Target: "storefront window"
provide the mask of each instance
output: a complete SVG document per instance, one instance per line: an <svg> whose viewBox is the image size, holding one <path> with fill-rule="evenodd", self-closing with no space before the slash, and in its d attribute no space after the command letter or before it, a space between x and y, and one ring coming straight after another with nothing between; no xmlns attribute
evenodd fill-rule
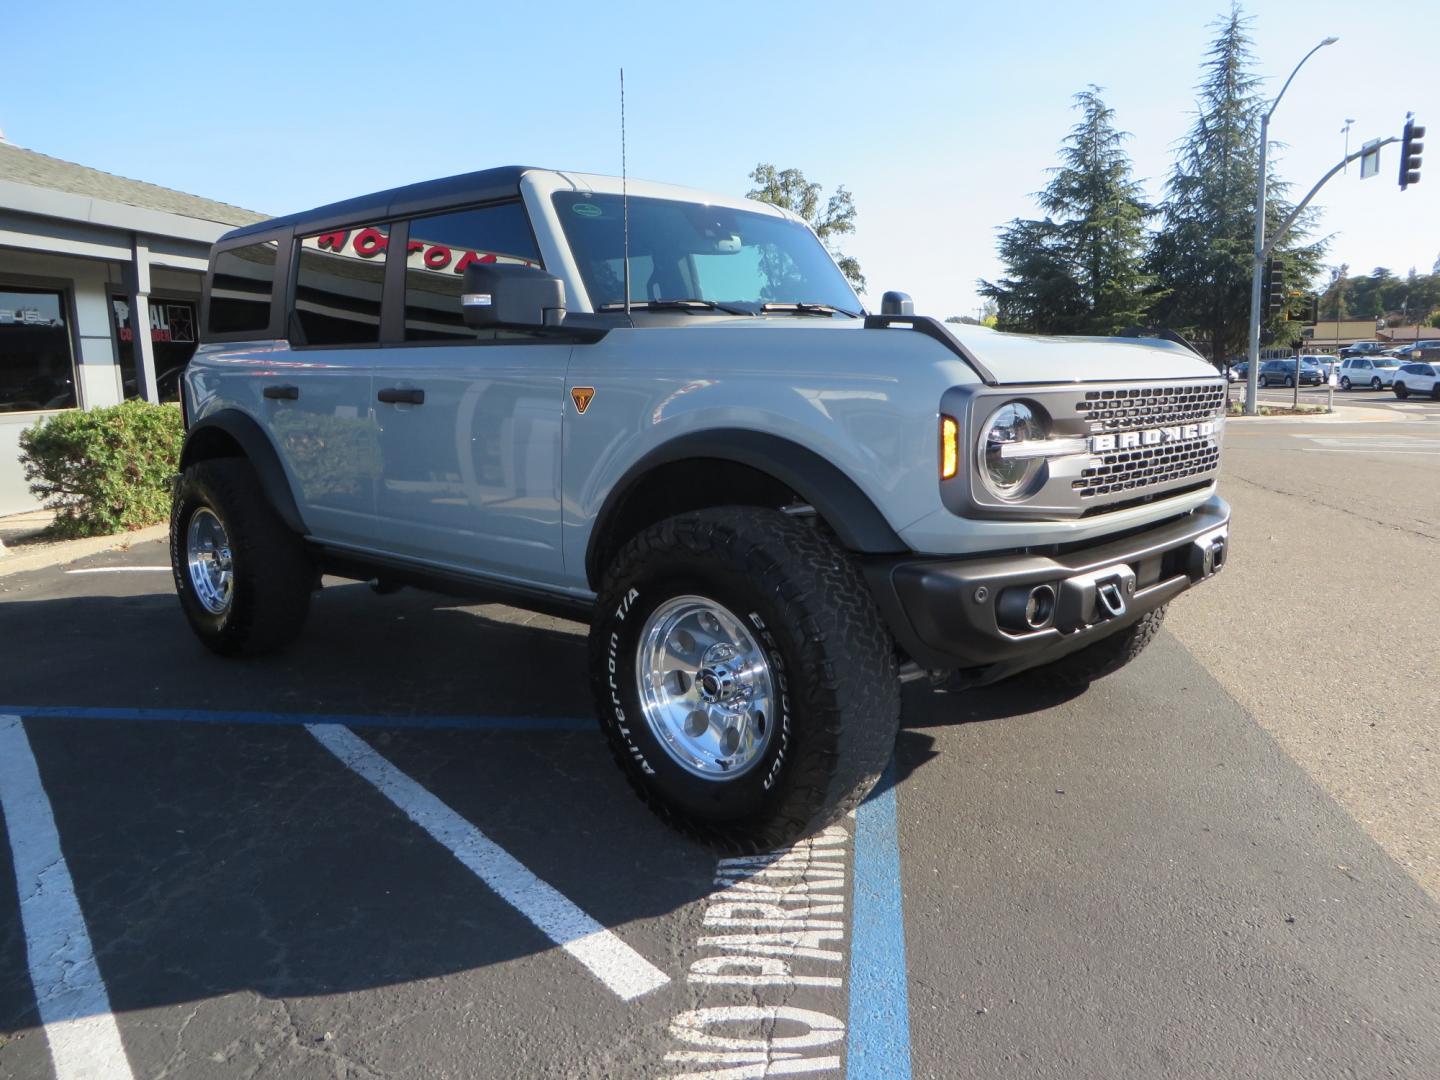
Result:
<svg viewBox="0 0 1440 1080"><path fill-rule="evenodd" d="M180 377L196 348L196 306L194 302L152 296L149 301L149 324L160 401L173 402L178 400ZM122 296L111 296L111 307L115 328L124 397L128 399L143 396L135 358L134 341L128 300Z"/></svg>
<svg viewBox="0 0 1440 1080"><path fill-rule="evenodd" d="M0 412L13 412L71 408L76 406L75 374L63 292L50 290L32 290L0 285Z"/></svg>

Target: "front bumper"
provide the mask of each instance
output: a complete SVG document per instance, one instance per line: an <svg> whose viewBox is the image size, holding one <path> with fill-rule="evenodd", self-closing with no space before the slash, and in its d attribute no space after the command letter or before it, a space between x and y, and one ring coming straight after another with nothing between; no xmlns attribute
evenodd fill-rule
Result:
<svg viewBox="0 0 1440 1080"><path fill-rule="evenodd" d="M864 567L868 583L900 647L922 668L936 670L971 669L975 682L991 682L1024 669L1049 662L1125 627L1222 569L1228 550L1229 505L1216 495L1188 514L1095 544L1081 545L1053 554L1021 553L965 559L911 555L870 560Z"/></svg>

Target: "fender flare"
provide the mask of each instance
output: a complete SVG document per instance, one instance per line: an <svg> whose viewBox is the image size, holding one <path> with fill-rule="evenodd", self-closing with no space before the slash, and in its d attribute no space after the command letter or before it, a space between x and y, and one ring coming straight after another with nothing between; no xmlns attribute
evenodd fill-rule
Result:
<svg viewBox="0 0 1440 1080"><path fill-rule="evenodd" d="M681 435L648 452L630 467L612 487L596 517L587 545L586 569L589 580L598 582L604 569L596 564L603 545L599 540L618 517L632 491L652 470L668 464L691 459L717 459L747 466L772 477L793 491L824 519L847 549L864 554L895 554L910 550L869 497L837 466L811 450L782 437L748 429L721 428Z"/></svg>
<svg viewBox="0 0 1440 1080"><path fill-rule="evenodd" d="M237 444L256 472L266 499L282 520L293 531L304 536L308 532L301 517L288 480L274 445L256 420L240 410L231 408L217 411L196 422L187 432L180 462L182 472L191 463L214 455L200 453L196 447L206 438L202 433L219 431Z"/></svg>

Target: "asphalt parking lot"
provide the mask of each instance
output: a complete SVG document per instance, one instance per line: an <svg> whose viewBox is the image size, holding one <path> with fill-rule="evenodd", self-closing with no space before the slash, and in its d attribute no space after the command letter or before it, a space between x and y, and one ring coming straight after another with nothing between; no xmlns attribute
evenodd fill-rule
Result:
<svg viewBox="0 0 1440 1080"><path fill-rule="evenodd" d="M227 663L202 650L179 615L160 543L0 579L0 780L6 844L0 844L0 1077L109 1077L1074 1076L1434 1077L1440 1057L1440 746L1431 672L1440 581L1430 572L1440 540L1440 404L1400 402L1375 394L1369 422L1246 421L1229 426L1223 491L1236 507L1232 559L1224 575L1177 603L1167 630L1135 665L1073 697L1032 678L958 696L911 685L895 760L880 790L843 826L775 859L724 860L669 833L629 793L590 718L582 626L505 609L336 582L318 597L304 638L282 657ZM1346 663L1356 639L1383 663Z"/></svg>

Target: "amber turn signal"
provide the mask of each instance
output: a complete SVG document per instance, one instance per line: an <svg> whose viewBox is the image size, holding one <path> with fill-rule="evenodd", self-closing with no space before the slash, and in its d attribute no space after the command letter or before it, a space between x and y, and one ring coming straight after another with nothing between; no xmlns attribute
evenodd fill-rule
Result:
<svg viewBox="0 0 1440 1080"><path fill-rule="evenodd" d="M941 415L941 479L949 479L954 477L958 469L958 424L953 417Z"/></svg>

